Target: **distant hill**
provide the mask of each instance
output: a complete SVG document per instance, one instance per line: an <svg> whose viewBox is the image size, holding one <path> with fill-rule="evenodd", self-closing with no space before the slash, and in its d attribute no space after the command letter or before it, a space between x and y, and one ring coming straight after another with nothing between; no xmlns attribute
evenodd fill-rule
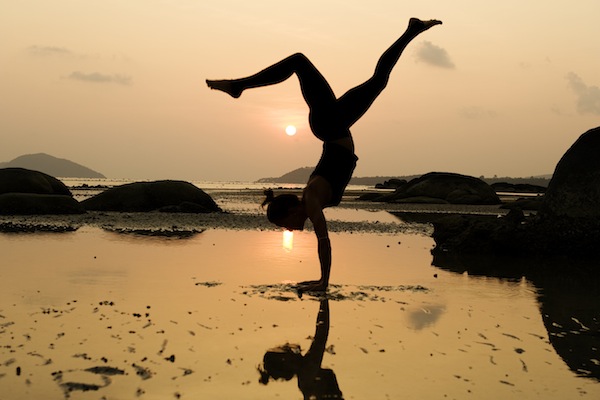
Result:
<svg viewBox="0 0 600 400"><path fill-rule="evenodd" d="M256 182L263 183L290 183L294 184L296 183L301 184L307 182L311 174L314 170L314 167L302 167L287 173L279 177L263 178L260 179ZM350 184L357 185L374 186L378 183L382 183L387 180L398 178L410 180L421 175L415 175L410 177L406 176L402 177L394 176L359 177L353 177L350 182Z"/></svg>
<svg viewBox="0 0 600 400"><path fill-rule="evenodd" d="M256 182L263 183L270 183L283 184L281 183L303 184L307 182L315 167L302 167L287 173L279 177L265 178L261 178ZM484 177L478 177L489 184L500 182L515 184L529 184L547 187L552 174L540 176L525 178L499 177L488 178ZM378 183L383 183L391 179L405 179L407 182L422 175L399 175L397 176L385 176L363 177L353 177L349 184L369 186L374 186Z"/></svg>
<svg viewBox="0 0 600 400"><path fill-rule="evenodd" d="M55 177L72 178L106 178L103 174L99 173L81 165L68 160L58 158L42 153L37 154L23 155L11 161L0 163L0 168L24 168L39 171Z"/></svg>
<svg viewBox="0 0 600 400"><path fill-rule="evenodd" d="M263 183L306 183L308 180L314 168L308 167L302 167L287 173L279 177L263 178L260 179L256 182Z"/></svg>

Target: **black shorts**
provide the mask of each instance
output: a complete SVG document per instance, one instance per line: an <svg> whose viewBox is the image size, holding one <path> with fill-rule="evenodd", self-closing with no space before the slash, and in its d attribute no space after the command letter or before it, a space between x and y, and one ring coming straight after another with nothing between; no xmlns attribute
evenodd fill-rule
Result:
<svg viewBox="0 0 600 400"><path fill-rule="evenodd" d="M323 147L323 152L317 165L311 176L320 176L329 182L332 190L332 197L330 202L324 206L337 206L341 201L344 191L350 180L356 165L358 158L355 154L345 147L331 142L324 142Z"/></svg>

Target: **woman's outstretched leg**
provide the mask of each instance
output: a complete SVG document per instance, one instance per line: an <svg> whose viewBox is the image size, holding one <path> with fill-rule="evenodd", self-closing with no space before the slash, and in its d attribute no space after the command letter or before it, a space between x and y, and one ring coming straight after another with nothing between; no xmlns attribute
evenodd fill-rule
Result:
<svg viewBox="0 0 600 400"><path fill-rule="evenodd" d="M295 73L299 80L302 93L310 109L333 106L335 101L335 96L330 86L322 75L310 61L307 57L300 53L296 53L284 59L249 77L229 80L206 80L207 85L212 89L219 90L224 92L235 98L239 98L243 91L247 89L272 85L280 83L288 79L291 75Z"/></svg>
<svg viewBox="0 0 600 400"><path fill-rule="evenodd" d="M410 42L421 33L436 25L443 23L437 20L422 21L416 18L411 18L407 29L404 34L385 51L379 59L372 77L362 84L350 90L338 99L339 114L344 116L345 120L345 124L348 128L354 124L368 109L377 97L387 85L392 70L399 59L403 51Z"/></svg>

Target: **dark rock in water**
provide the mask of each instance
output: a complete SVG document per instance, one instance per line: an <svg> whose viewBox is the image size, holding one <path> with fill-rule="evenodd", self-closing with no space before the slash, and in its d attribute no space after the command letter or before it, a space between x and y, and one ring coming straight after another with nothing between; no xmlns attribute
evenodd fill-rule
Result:
<svg viewBox="0 0 600 400"><path fill-rule="evenodd" d="M80 214L86 212L72 196L71 192L60 180L41 172L20 168L5 168L0 170L0 215L30 215L53 214Z"/></svg>
<svg viewBox="0 0 600 400"><path fill-rule="evenodd" d="M514 209L523 210L536 211L540 210L543 204L543 197L539 196L535 196L537 197L522 198L512 201L503 204L500 208L503 209Z"/></svg>
<svg viewBox="0 0 600 400"><path fill-rule="evenodd" d="M432 172L413 179L406 184L398 187L394 193L388 194L384 194L373 200L382 202L399 203L399 202L406 203L417 202L422 203L445 204L496 205L501 203L499 198L491 187L479 178L453 173Z"/></svg>
<svg viewBox="0 0 600 400"><path fill-rule="evenodd" d="M0 195L0 215L50 215L73 214L81 214L86 212L79 202L72 197L67 195L34 194L30 193L6 193Z"/></svg>
<svg viewBox="0 0 600 400"><path fill-rule="evenodd" d="M81 203L86 210L132 212L145 212L159 210L202 213L222 211L210 196L201 189L188 182L168 180L149 182L139 182L118 186L107 190L95 196L85 200Z"/></svg>
<svg viewBox="0 0 600 400"><path fill-rule="evenodd" d="M496 182L491 184L491 186L495 192L520 193L545 193L547 187L537 185L521 183L516 184L504 182Z"/></svg>
<svg viewBox="0 0 600 400"><path fill-rule="evenodd" d="M600 127L586 132L569 148L558 163L545 195L544 206L540 212L549 217L590 218L600 218Z"/></svg>
<svg viewBox="0 0 600 400"><path fill-rule="evenodd" d="M440 204L438 205L450 204L450 202L446 200L439 198L423 196L414 196L412 197L404 198L400 198L394 201L394 203L415 204Z"/></svg>
<svg viewBox="0 0 600 400"><path fill-rule="evenodd" d="M380 183L376 184L375 188L380 189L397 189L401 187L406 184L407 184L407 180L403 179L393 178Z"/></svg>
<svg viewBox="0 0 600 400"><path fill-rule="evenodd" d="M492 218L464 215L442 218L433 222L434 230L432 236L436 244L432 252L434 255L447 252L462 253L522 256L527 255L545 255L590 256L595 257L597 253L597 247L600 240L600 222L596 220L557 218L550 219L537 216L524 217L521 210L513 209L504 217Z"/></svg>
<svg viewBox="0 0 600 400"><path fill-rule="evenodd" d="M71 196L71 193L65 184L59 180L51 176L41 172L20 168L4 168L0 170L0 194L7 193L26 193L47 194L64 195Z"/></svg>
<svg viewBox="0 0 600 400"><path fill-rule="evenodd" d="M537 215L524 218L517 208L512 209L506 217L483 221L474 217L463 216L458 219L437 220L434 224L433 237L436 243L434 254L442 252L537 255L597 256L597 247L600 242L600 156L600 127L584 133L565 154L558 164L545 196L541 199Z"/></svg>
<svg viewBox="0 0 600 400"><path fill-rule="evenodd" d="M456 251L472 253L485 253L489 254L519 252L522 244L521 238L522 234L519 228L524 218L522 211L511 210L505 217L489 216L455 215L439 218L433 221L434 229L432 237L436 243L435 253L450 251Z"/></svg>
<svg viewBox="0 0 600 400"><path fill-rule="evenodd" d="M358 200L365 201L381 201L382 197L386 195L386 194L371 192L370 193L366 193L359 196Z"/></svg>

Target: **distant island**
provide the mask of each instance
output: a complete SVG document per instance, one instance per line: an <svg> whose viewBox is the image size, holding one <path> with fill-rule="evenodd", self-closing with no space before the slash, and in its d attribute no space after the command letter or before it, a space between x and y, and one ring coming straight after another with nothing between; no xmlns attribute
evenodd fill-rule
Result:
<svg viewBox="0 0 600 400"><path fill-rule="evenodd" d="M60 159L44 153L39 153L20 156L8 162L4 162L0 163L0 168L24 168L45 173L54 177L69 178L105 178L104 175L91 169L71 161L64 159Z"/></svg>
<svg viewBox="0 0 600 400"><path fill-rule="evenodd" d="M315 167L302 167L289 172L279 177L262 178L257 181L259 183L267 183L280 184L284 183L301 184L305 184L313 171ZM495 176L490 178L481 176L479 178L489 184L503 182L513 184L528 184L547 187L552 174L545 175L526 178L504 177L499 177ZM399 175L395 176L354 177L352 177L350 184L355 185L374 186L379 183L383 183L392 179L403 179L407 181L422 176L420 175Z"/></svg>

